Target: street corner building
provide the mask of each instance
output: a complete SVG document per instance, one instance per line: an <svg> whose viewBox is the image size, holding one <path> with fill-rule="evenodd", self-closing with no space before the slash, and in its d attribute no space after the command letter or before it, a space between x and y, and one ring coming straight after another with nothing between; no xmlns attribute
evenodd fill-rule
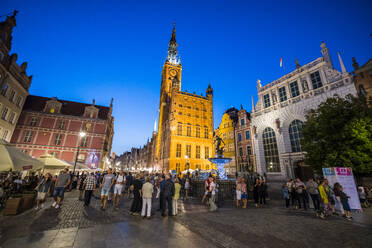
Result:
<svg viewBox="0 0 372 248"><path fill-rule="evenodd" d="M104 168L105 165L104 158L109 157L113 138L113 125L114 119L112 115L113 105L113 98L109 107L95 105L95 100L90 104L61 100L54 97L51 98L29 95L26 100L21 114L10 142L16 144L17 148L35 158L45 154L51 154L57 158L72 163L77 159L78 162L89 168ZM86 134L83 138L79 135L82 131Z"/></svg>
<svg viewBox="0 0 372 248"><path fill-rule="evenodd" d="M168 54L162 70L161 79L161 85L159 111L159 118L156 148L156 156L158 163L158 167L163 171L168 171L179 172L188 169L200 169L204 170L213 168L208 158L214 154L213 149L213 89L209 83L205 96L181 91L181 77L182 69L181 62L177 55L177 46L175 28L174 26L168 49Z"/></svg>
<svg viewBox="0 0 372 248"><path fill-rule="evenodd" d="M32 76L27 76L26 72L27 64L25 61L20 65L17 64L17 53L10 54L12 42L12 37L13 29L16 25L16 18L17 11L14 11L13 16L7 16L5 21L0 22L0 139L9 142L13 134L17 122L22 110L23 105L28 94L32 79Z"/></svg>
<svg viewBox="0 0 372 248"><path fill-rule="evenodd" d="M305 65L301 66L296 58L296 69L290 73L262 87L260 80L257 81L258 101L251 113L252 121L252 137L256 156L257 170L260 174L266 173L271 180L279 179L292 178L298 176L304 178L312 177L312 171L308 165L304 164L305 153L301 149L300 139L302 135L301 130L307 115L311 109L315 109L328 98L332 97L336 94L343 97L349 94L356 95L356 91L351 74L347 72L340 55L338 55L341 71L335 70L326 44L322 42L321 47L322 56L311 62Z"/></svg>

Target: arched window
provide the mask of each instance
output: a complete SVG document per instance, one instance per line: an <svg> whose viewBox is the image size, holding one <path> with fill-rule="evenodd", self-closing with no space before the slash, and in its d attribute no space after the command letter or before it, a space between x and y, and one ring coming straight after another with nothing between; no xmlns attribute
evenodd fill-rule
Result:
<svg viewBox="0 0 372 248"><path fill-rule="evenodd" d="M276 137L275 133L273 129L269 127L266 127L262 135L263 139L264 154L265 156L266 168L267 172L280 172L280 168L279 155L277 145Z"/></svg>
<svg viewBox="0 0 372 248"><path fill-rule="evenodd" d="M299 120L295 120L290 124L289 129L289 133L292 151L293 152L300 152L302 151L301 147L300 140L303 136L301 131L303 126L303 122Z"/></svg>

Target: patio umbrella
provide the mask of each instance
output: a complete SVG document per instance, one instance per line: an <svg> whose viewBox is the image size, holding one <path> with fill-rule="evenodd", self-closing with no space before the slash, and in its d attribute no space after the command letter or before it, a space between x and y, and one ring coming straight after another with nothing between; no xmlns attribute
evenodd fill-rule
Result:
<svg viewBox="0 0 372 248"><path fill-rule="evenodd" d="M41 156L37 159L40 161L44 164L44 169L61 169L61 170L67 167L70 169L72 166L67 162L56 158L52 155L50 154L46 154Z"/></svg>
<svg viewBox="0 0 372 248"><path fill-rule="evenodd" d="M0 171L8 171L11 169L14 171L37 170L42 169L43 165L43 163L36 159L32 158L32 157L16 148L15 145L10 144L4 141L0 141Z"/></svg>

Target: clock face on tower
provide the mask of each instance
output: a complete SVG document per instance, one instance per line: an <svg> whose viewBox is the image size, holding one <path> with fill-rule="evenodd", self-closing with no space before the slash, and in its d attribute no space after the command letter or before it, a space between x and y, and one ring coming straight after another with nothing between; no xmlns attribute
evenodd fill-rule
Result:
<svg viewBox="0 0 372 248"><path fill-rule="evenodd" d="M170 69L169 72L172 77L176 76L177 72L175 69Z"/></svg>

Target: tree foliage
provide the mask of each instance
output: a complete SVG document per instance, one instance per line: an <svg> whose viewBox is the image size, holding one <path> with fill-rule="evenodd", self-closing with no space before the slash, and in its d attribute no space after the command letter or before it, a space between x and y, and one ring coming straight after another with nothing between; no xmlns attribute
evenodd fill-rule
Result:
<svg viewBox="0 0 372 248"><path fill-rule="evenodd" d="M343 98L337 96L329 98L324 102L320 104L316 110L311 110L309 114L302 130L303 137L302 142L302 149L307 152L305 162L313 167L316 171L320 172L323 167L351 167L355 173L372 173L372 113L371 102L367 105L367 100L362 96L357 97L350 95Z"/></svg>

